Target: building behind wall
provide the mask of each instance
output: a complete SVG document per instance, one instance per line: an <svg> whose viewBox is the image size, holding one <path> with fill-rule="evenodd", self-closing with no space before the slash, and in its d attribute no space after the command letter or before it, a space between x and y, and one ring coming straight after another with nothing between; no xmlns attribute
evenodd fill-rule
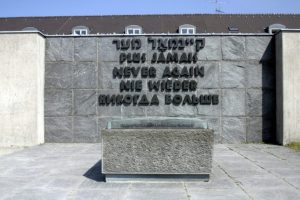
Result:
<svg viewBox="0 0 300 200"><path fill-rule="evenodd" d="M278 57L278 44L274 38L276 33L282 29L296 29L300 27L300 15L263 14L251 15L153 15L111 16L55 17L0 18L0 23L2 54L1 73L6 74L8 68L13 69L8 77L1 82L1 90L6 91L6 95L1 95L1 123L0 145L32 145L45 142L100 142L101 131L109 120L133 117L189 117L202 119L210 128L214 129L217 143L272 142L276 142L276 100L279 93L276 84L276 68ZM190 95L216 95L220 98L217 105L199 105L195 106L164 104L166 92L149 92L147 85L150 78L144 79L140 77L132 80L143 80L143 89L138 94L157 95L160 102L159 106L103 106L99 105L99 95L120 94L120 80L112 77L113 67L153 67L157 69L157 77L161 77L165 67L177 68L204 66L204 76L195 78L197 85L197 91L178 92L181 96ZM189 52L197 55L197 61L193 63L154 63L150 61L153 54L161 52L151 48L150 40L161 41L173 39L178 40L183 39L187 43L203 37L206 45L198 52L191 48L168 50L163 54ZM141 42L141 49L118 51L114 43L117 40L130 40L134 38ZM147 60L142 63L120 63L121 52L132 53L145 53ZM17 94L22 94L17 98L12 98ZM21 119L31 119L31 121L25 121ZM290 110L296 110L291 105ZM39 64L35 60L42 60ZM30 69L35 73L28 73ZM30 83L26 90L26 83ZM33 52L30 56L27 52ZM295 45L300 42L296 40ZM33 104L38 106L28 106Z"/></svg>
<svg viewBox="0 0 300 200"><path fill-rule="evenodd" d="M269 27L274 30L285 27L291 29L299 28L300 24L300 14L187 14L185 15L130 15L120 16L116 15L108 16L67 16L45 17L27 17L5 18L0 18L0 31L5 31L38 30L47 35L66 35L75 34L75 29L82 33L82 29L87 31L82 34L122 34L126 33L126 27L130 28L130 25L136 25L142 29L142 33L149 34L157 34L178 33L180 32L179 27L183 25L191 25L196 28L195 33L264 33L272 32Z"/></svg>

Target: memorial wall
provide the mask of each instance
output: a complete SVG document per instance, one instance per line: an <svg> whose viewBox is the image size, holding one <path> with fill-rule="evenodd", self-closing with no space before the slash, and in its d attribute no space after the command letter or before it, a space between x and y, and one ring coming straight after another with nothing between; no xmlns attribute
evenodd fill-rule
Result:
<svg viewBox="0 0 300 200"><path fill-rule="evenodd" d="M275 140L275 107L276 103L275 86L275 54L272 36L263 35L217 36L175 36L155 35L130 37L117 36L81 37L58 37L52 36L46 38L45 78L45 142L99 142L101 138L101 129L106 127L107 122L113 119L145 117L150 118L165 117L196 118L201 120L214 130L216 143L270 142Z"/></svg>

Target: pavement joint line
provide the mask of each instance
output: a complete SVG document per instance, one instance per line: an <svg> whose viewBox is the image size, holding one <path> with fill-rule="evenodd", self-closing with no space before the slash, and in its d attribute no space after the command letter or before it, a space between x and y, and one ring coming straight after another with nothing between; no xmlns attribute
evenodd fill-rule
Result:
<svg viewBox="0 0 300 200"><path fill-rule="evenodd" d="M71 198L71 195L75 194L76 190L77 192L79 187L83 181L78 181L78 183L74 188L73 186L71 190L67 192L66 197L67 200L70 196Z"/></svg>
<svg viewBox="0 0 300 200"><path fill-rule="evenodd" d="M233 177L224 169L218 164L216 165L232 180L238 187L239 188L250 198L248 199L254 200L254 198L242 187L242 183L241 182L237 180Z"/></svg>
<svg viewBox="0 0 300 200"><path fill-rule="evenodd" d="M262 151L275 157L281 160L286 161L288 160L286 159L282 158L278 156L277 155L267 151L263 149L260 149L254 146L251 146L254 148L260 150L258 151Z"/></svg>
<svg viewBox="0 0 300 200"><path fill-rule="evenodd" d="M183 182L183 186L186 194L187 195L187 199L190 200L191 200L191 195L189 193L185 182Z"/></svg>
<svg viewBox="0 0 300 200"><path fill-rule="evenodd" d="M270 174L276 177L277 178L282 180L289 185L295 189L299 191L300 189L300 188L299 188L286 180L286 179L279 176L273 173L272 172L272 171L267 169L263 167L253 160L250 159L244 155L239 152L235 151L234 151L235 150L229 147L229 149L233 151L237 153L246 159L253 163L260 168L266 171Z"/></svg>
<svg viewBox="0 0 300 200"><path fill-rule="evenodd" d="M280 157L275 154L272 153L263 149L259 149L255 147L253 148L255 148L262 151L275 157L281 160L286 162L290 165L294 166L295 164L292 163L288 160ZM296 169L297 168L300 166L296 165Z"/></svg>

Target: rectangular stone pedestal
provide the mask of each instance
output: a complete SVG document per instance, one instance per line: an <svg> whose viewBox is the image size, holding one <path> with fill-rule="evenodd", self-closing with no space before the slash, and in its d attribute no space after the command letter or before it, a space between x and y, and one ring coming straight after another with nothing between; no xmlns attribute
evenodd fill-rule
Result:
<svg viewBox="0 0 300 200"><path fill-rule="evenodd" d="M153 180L166 179L164 180L185 179L201 179L208 180L212 165L213 139L213 131L208 129L104 129L102 132L102 173L107 176L107 180L128 179L132 178L141 180L149 178Z"/></svg>

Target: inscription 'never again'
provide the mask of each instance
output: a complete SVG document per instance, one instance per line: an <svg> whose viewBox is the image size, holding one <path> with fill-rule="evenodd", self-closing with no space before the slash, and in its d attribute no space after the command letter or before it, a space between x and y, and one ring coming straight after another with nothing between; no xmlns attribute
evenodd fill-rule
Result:
<svg viewBox="0 0 300 200"><path fill-rule="evenodd" d="M140 73L140 78L156 78L157 73L157 69L154 67L148 67L144 66L146 67L114 67L112 73L114 79L117 78L121 79L124 78L137 78ZM175 67L171 68L167 65L164 69L163 73L161 78L191 78L204 77L204 66L192 66L188 67L184 66L183 68L179 67Z"/></svg>

